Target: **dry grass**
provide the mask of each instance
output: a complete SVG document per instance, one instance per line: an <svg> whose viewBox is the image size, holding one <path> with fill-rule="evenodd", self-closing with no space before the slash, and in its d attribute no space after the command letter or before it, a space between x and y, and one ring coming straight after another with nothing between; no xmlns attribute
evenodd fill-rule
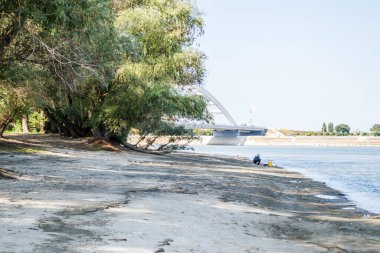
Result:
<svg viewBox="0 0 380 253"><path fill-rule="evenodd" d="M112 151L120 151L120 149L117 145L106 141L105 139L101 138L91 138L87 140L87 144L92 148L99 149L99 150Z"/></svg>

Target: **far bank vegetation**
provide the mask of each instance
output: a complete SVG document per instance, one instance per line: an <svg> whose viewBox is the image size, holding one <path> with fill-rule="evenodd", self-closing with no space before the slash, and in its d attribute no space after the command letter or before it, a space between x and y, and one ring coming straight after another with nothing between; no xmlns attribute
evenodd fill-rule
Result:
<svg viewBox="0 0 380 253"><path fill-rule="evenodd" d="M289 136L380 136L380 124L374 124L372 128L371 127L370 132L359 131L359 130L352 131L349 125L345 124L339 124L334 127L334 124L330 121L327 125L324 121L321 128L321 131L308 131L294 130L282 129L280 130L284 135Z"/></svg>

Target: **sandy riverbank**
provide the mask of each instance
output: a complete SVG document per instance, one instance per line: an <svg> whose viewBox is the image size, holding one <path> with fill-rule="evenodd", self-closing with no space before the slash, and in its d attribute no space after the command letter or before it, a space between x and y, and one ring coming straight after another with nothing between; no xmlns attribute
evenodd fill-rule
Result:
<svg viewBox="0 0 380 253"><path fill-rule="evenodd" d="M21 139L23 143L12 141L12 145L24 147L17 154L0 142L0 168L12 171L18 176L18 180L0 179L0 252L125 252L130 253L177 252L237 253L247 252L380 252L380 219L357 208L338 192L324 185L283 169L256 167L243 158L213 157L197 154L174 154L163 156L142 154L128 151L114 152L86 150L81 140L64 140L47 136L13 137Z"/></svg>

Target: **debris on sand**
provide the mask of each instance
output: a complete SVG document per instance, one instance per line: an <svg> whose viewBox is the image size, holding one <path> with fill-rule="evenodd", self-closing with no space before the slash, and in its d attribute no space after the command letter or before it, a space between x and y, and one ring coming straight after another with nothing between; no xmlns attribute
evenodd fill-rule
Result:
<svg viewBox="0 0 380 253"><path fill-rule="evenodd" d="M0 168L0 179L18 179L17 174L16 176L13 172Z"/></svg>
<svg viewBox="0 0 380 253"><path fill-rule="evenodd" d="M93 148L102 150L111 151L120 151L120 148L119 148L103 138L91 138L87 141L87 145Z"/></svg>

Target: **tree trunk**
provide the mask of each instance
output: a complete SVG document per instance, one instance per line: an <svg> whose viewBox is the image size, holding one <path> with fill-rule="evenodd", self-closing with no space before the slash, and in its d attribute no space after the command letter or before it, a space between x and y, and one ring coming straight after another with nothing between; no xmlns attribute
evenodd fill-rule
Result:
<svg viewBox="0 0 380 253"><path fill-rule="evenodd" d="M45 114L56 126L61 128L65 134L70 136L74 138L84 137L84 136L80 128L75 125L68 120L60 111L56 110L51 110L54 112L50 112L48 108L45 108L44 111Z"/></svg>
<svg viewBox="0 0 380 253"><path fill-rule="evenodd" d="M53 113L50 112L48 108L46 108L42 110L49 119L53 124L55 124L57 128L60 135L66 135L68 136L70 132L53 114Z"/></svg>
<svg viewBox="0 0 380 253"><path fill-rule="evenodd" d="M65 125L69 131L72 138L79 138L84 136L77 130L75 126L69 123L65 124Z"/></svg>
<svg viewBox="0 0 380 253"><path fill-rule="evenodd" d="M28 128L29 120L28 115L24 115L22 119L22 127L23 133L29 133L29 126Z"/></svg>
<svg viewBox="0 0 380 253"><path fill-rule="evenodd" d="M97 126L94 131L92 131L94 137L100 138L104 138L108 143L110 140L108 133L104 125L102 124L101 124Z"/></svg>
<svg viewBox="0 0 380 253"><path fill-rule="evenodd" d="M11 121L11 119L6 119L6 120L0 123L0 138L3 138L3 134L7 127Z"/></svg>
<svg viewBox="0 0 380 253"><path fill-rule="evenodd" d="M45 134L46 130L46 121L44 120L42 121L40 121L39 124L40 130L39 132L43 134ZM45 115L43 111L41 111L42 117L45 118Z"/></svg>

